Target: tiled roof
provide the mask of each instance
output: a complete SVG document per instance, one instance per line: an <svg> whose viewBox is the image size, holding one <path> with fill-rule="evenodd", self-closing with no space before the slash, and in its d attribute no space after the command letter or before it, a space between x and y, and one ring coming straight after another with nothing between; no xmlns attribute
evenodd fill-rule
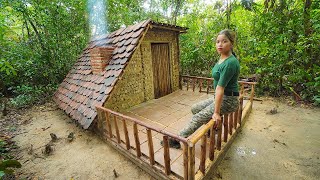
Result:
<svg viewBox="0 0 320 180"><path fill-rule="evenodd" d="M159 24L148 19L137 24L120 29L111 33L112 34L100 36L92 40L72 68L55 93L53 98L60 108L77 121L86 129L88 128L97 115L95 107L97 105L102 106L108 97L126 65L130 59L134 51L137 47L142 36L147 30L148 25L160 25L172 28L177 31L182 32L186 30L185 28L164 24ZM100 74L93 74L91 70L90 61L90 49L102 46L114 46L115 48L112 58L105 69L105 71Z"/></svg>

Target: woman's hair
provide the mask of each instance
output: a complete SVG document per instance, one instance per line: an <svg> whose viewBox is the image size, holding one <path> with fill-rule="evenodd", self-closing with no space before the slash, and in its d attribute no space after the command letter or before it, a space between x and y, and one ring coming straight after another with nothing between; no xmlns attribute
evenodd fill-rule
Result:
<svg viewBox="0 0 320 180"><path fill-rule="evenodd" d="M224 35L229 39L233 46L235 42L235 34L232 30L226 29L223 30L218 33L218 35ZM233 55L236 57L237 57L233 50L233 47L231 50Z"/></svg>

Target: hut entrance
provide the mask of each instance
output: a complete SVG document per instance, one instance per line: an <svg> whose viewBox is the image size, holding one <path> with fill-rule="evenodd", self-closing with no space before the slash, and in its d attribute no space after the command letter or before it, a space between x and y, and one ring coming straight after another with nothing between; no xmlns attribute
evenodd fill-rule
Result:
<svg viewBox="0 0 320 180"><path fill-rule="evenodd" d="M154 86L154 90L155 98L159 98L166 95L171 93L172 91L171 87L170 72L170 63L169 48L169 44L167 43L153 43L155 44L151 44L152 56L153 72Z"/></svg>

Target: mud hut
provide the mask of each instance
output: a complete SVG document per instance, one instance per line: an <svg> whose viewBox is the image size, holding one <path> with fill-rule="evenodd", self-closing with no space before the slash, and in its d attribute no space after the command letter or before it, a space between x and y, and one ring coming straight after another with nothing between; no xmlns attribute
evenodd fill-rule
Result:
<svg viewBox="0 0 320 180"><path fill-rule="evenodd" d="M81 124L83 128L87 129L92 123L97 116L96 106L103 106L118 111L126 109L146 101L164 96L178 89L179 87L179 34L186 32L186 28L155 22L151 20L144 21L118 30L107 35L100 36L92 40L85 49L57 90L54 95L54 100L62 110L64 110L68 115Z"/></svg>

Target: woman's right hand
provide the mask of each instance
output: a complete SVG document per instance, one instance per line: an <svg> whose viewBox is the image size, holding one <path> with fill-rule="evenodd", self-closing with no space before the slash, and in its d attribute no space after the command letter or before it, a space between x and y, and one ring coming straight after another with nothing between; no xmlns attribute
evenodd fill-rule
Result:
<svg viewBox="0 0 320 180"><path fill-rule="evenodd" d="M218 128L219 126L220 128L221 122L221 118L220 114L216 113L214 113L212 117L213 120L214 118L215 122L213 126L213 128L217 130Z"/></svg>

